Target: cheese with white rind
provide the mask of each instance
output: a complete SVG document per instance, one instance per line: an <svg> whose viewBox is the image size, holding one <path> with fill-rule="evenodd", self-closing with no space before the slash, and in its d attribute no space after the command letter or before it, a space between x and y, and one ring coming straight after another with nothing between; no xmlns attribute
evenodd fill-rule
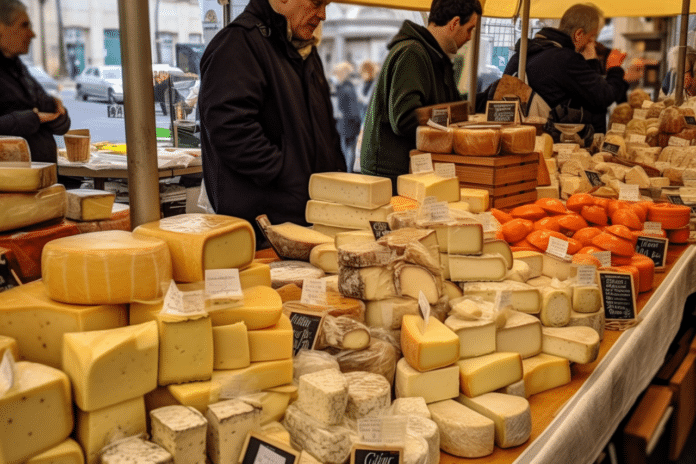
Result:
<svg viewBox="0 0 696 464"><path fill-rule="evenodd" d="M427 126L418 126L416 129L416 149L424 152L448 154L452 153L453 145L453 135L452 130L444 130Z"/></svg>
<svg viewBox="0 0 696 464"><path fill-rule="evenodd" d="M397 296L397 293L394 282L394 271L386 267L378 266L363 268L354 268L342 266L339 269L338 279L339 291L346 296L364 300L379 300L392 297Z"/></svg>
<svg viewBox="0 0 696 464"><path fill-rule="evenodd" d="M497 292L510 292L510 302L514 310L530 314L536 314L540 313L542 300L540 290L528 284L515 281L506 280L501 282L468 282L461 284L463 290L464 296L478 297L490 302L495 302Z"/></svg>
<svg viewBox="0 0 696 464"><path fill-rule="evenodd" d="M406 425L407 435L411 435L425 439L428 450L428 456L427 463L435 463L439 462L440 456L440 433L437 424L429 418L418 416L408 416Z"/></svg>
<svg viewBox="0 0 696 464"><path fill-rule="evenodd" d="M496 326L493 320L486 319L470 320L461 319L455 316L449 316L445 321L445 325L457 335L460 341L459 345L460 349L459 357L462 359L479 356L491 353L496 350Z"/></svg>
<svg viewBox="0 0 696 464"><path fill-rule="evenodd" d="M327 369L300 376L299 381L298 398L295 404L305 413L326 426L340 424L343 419L348 401L348 382L342 373L333 369Z"/></svg>
<svg viewBox="0 0 696 464"><path fill-rule="evenodd" d="M348 372L344 374L348 387L348 402L346 408L346 416L351 419L357 420L365 417L374 416L378 416L391 405L391 385L384 376L368 372L360 371Z"/></svg>
<svg viewBox="0 0 696 464"><path fill-rule="evenodd" d="M344 245L351 243L364 242L368 242L375 241L374 233L370 230L364 229L360 229L358 230L346 231L337 233L334 237L335 245L337 249Z"/></svg>
<svg viewBox="0 0 696 464"><path fill-rule="evenodd" d="M523 444L530 438L532 430L532 421L530 405L527 399L515 396L492 392L472 398L462 395L458 396L458 401L473 410L492 420L495 425L495 444L501 448L510 448Z"/></svg>
<svg viewBox="0 0 696 464"><path fill-rule="evenodd" d="M373 266L385 266L392 262L396 256L395 252L391 249L374 241L344 244L337 249L337 257L338 265L356 268L361 268Z"/></svg>
<svg viewBox="0 0 696 464"><path fill-rule="evenodd" d="M311 251L315 246L327 243L332 243L333 239L330 236L310 228L288 222L280 224L267 226L264 231L268 239L281 258L304 261L309 261Z"/></svg>
<svg viewBox="0 0 696 464"><path fill-rule="evenodd" d="M0 232L31 226L48 220L65 217L67 206L66 194L64 186L60 184L53 185L34 192L18 192L0 193Z"/></svg>
<svg viewBox="0 0 696 464"><path fill-rule="evenodd" d="M389 411L390 415L418 416L430 419L431 415L424 398L420 397L405 397L401 398L396 398L391 404Z"/></svg>
<svg viewBox="0 0 696 464"><path fill-rule="evenodd" d="M498 393L502 393L508 395L516 396L527 399L525 392L525 386L524 379L519 380L519 381L497 390L495 391Z"/></svg>
<svg viewBox="0 0 696 464"><path fill-rule="evenodd" d="M559 327L567 325L570 319L570 313L572 309L570 289L547 288L541 289L542 297L542 305L539 317L543 325L549 327Z"/></svg>
<svg viewBox="0 0 696 464"><path fill-rule="evenodd" d="M501 255L493 254L486 254L478 256L472 255L456 255L450 254L448 259L450 279L455 282L486 281L500 281L504 279L507 272L507 262Z"/></svg>
<svg viewBox="0 0 696 464"><path fill-rule="evenodd" d="M594 313L600 310L602 306L600 286L594 285L590 285L588 286L573 286L572 291L573 291L572 298L572 309L577 312L586 313Z"/></svg>
<svg viewBox="0 0 696 464"><path fill-rule="evenodd" d="M426 197L434 197L441 202L451 202L460 201L460 192L459 181L456 177L448 178L443 177L431 172L432 173L410 174L403 174L397 177L397 191L398 195L413 199L422 204Z"/></svg>
<svg viewBox="0 0 696 464"><path fill-rule="evenodd" d="M370 221L386 222L389 214L393 212L393 207L389 204L373 209L366 209L318 200L309 200L306 205L305 216L307 222L314 224L323 224L323 225L357 229L370 227Z"/></svg>
<svg viewBox="0 0 696 464"><path fill-rule="evenodd" d="M313 265L307 262L296 260L282 260L280 261L274 261L269 264L271 277L271 286L275 289L282 287L289 284L294 284L301 288L305 279L318 279L325 276L324 271Z"/></svg>
<svg viewBox="0 0 696 464"><path fill-rule="evenodd" d="M468 203L470 212L477 213L488 211L490 204L489 191L482 189L464 188L460 188L460 201Z"/></svg>
<svg viewBox="0 0 696 464"><path fill-rule="evenodd" d="M128 231L114 230L81 234L55 239L44 246L41 259L42 277L49 295L54 300L75 304L117 304L138 301L148 301L160 298L163 293L163 284L168 285L172 277L172 261L167 243L155 237L137 236Z"/></svg>
<svg viewBox="0 0 696 464"><path fill-rule="evenodd" d="M83 451L79 444L74 440L69 438L46 451L34 456L28 460L27 460L25 464L84 464L85 460Z"/></svg>
<svg viewBox="0 0 696 464"><path fill-rule="evenodd" d="M230 216L211 214L190 213L168 217L136 227L133 232L135 236L139 235L160 238L167 243L171 255L173 270L173 278L178 282L195 282L205 280L205 270L213 269L243 268L251 263L254 258L255 248L255 233L250 223L246 220Z"/></svg>
<svg viewBox="0 0 696 464"><path fill-rule="evenodd" d="M496 336L496 350L503 352L515 352L520 354L523 359L539 354L542 350L542 325L537 317L517 311L508 311L505 326L497 331Z"/></svg>
<svg viewBox="0 0 696 464"><path fill-rule="evenodd" d="M506 280L510 280L519 282L524 283L530 279L531 274L531 270L528 264L521 260L513 261L513 265L506 275Z"/></svg>
<svg viewBox="0 0 696 464"><path fill-rule="evenodd" d="M395 251L399 255L405 254L408 248L415 242L419 242L431 255L434 261L437 261L439 257L439 251L444 251L439 249L439 244L436 232L434 230L420 229L413 227L405 227L393 231L388 234L381 237L377 242Z"/></svg>
<svg viewBox="0 0 696 464"><path fill-rule="evenodd" d="M521 357L519 353L513 353L498 352L473 358L459 360L457 363L460 373L460 384L462 393L470 397L474 397L479 395L497 390L497 389L518 381L523 378L522 361Z"/></svg>
<svg viewBox="0 0 696 464"><path fill-rule="evenodd" d="M583 364L594 362L599 354L600 342L599 334L594 329L587 327L544 327L542 330L542 351L544 353L565 358L572 362Z"/></svg>
<svg viewBox="0 0 696 464"><path fill-rule="evenodd" d="M213 326L227 325L239 322L244 322L248 330L255 330L270 327L278 323L282 312L282 301L278 292L271 288L264 286L257 286L242 290L244 296L242 305L233 305L219 307L209 312Z"/></svg>
<svg viewBox="0 0 696 464"><path fill-rule="evenodd" d="M327 426L318 421L305 413L298 407L297 402L289 405L284 418L283 424L290 434L292 446L308 452L319 461L326 464L343 464L349 458L352 445L351 430L340 425L332 426Z"/></svg>
<svg viewBox="0 0 696 464"><path fill-rule="evenodd" d="M55 163L33 162L23 165L18 165L15 163L0 163L0 192L33 192L50 186L57 183L57 171Z"/></svg>
<svg viewBox="0 0 696 464"><path fill-rule="evenodd" d="M208 422L207 437L207 454L213 464L235 463L239 460L246 437L248 433L260 427L261 409L238 399L231 399L209 405L205 415Z"/></svg>
<svg viewBox="0 0 696 464"><path fill-rule="evenodd" d="M421 372L432 370L451 365L459 358L459 339L457 335L440 321L433 317L430 317L426 328L423 318L417 315L405 315L402 322L401 333L401 349L404 357L412 367Z"/></svg>
<svg viewBox="0 0 696 464"><path fill-rule="evenodd" d="M392 192L391 182L388 178L355 173L339 172L312 173L309 182L309 193L310 199L339 203L350 206L368 209L374 209L389 204Z"/></svg>
<svg viewBox="0 0 696 464"><path fill-rule="evenodd" d="M571 327L580 326L589 327L595 330L599 335L601 341L603 338L605 327L605 315L603 309L594 313L582 313L574 311L571 311L571 316L568 324L566 325Z"/></svg>
<svg viewBox="0 0 696 464"><path fill-rule="evenodd" d="M440 445L442 450L455 456L469 458L475 458L489 455L494 451L495 433L495 426L492 420L454 400L446 400L428 405L433 421L437 424L440 431Z"/></svg>
<svg viewBox="0 0 696 464"><path fill-rule="evenodd" d="M158 384L162 386L174 383L181 383L200 380L206 380L211 377L214 364L214 348L212 324L209 316L194 319L174 320L160 314L157 317L159 340Z"/></svg>
<svg viewBox="0 0 696 464"><path fill-rule="evenodd" d="M450 366L425 372L420 372L410 366L408 362L405 358L400 358L396 365L395 388L396 398L409 397L422 397L426 403L431 403L458 397L459 392L459 368L455 365Z"/></svg>
<svg viewBox="0 0 696 464"><path fill-rule="evenodd" d="M420 310L417 299L409 297L394 297L380 300L366 301L365 320L367 325L371 327L382 327L394 330L400 329L403 316L407 314L418 315Z"/></svg>
<svg viewBox="0 0 696 464"><path fill-rule="evenodd" d="M324 244L318 245L311 250L310 255L309 262L323 271L328 274L337 274L338 270L338 253L334 243L326 243Z"/></svg>
<svg viewBox="0 0 696 464"><path fill-rule="evenodd" d="M454 141L453 146L455 153L467 156L494 156L499 154L501 146L501 133L499 128L486 128L462 127L454 129Z"/></svg>
<svg viewBox="0 0 696 464"><path fill-rule="evenodd" d="M513 259L525 262L528 264L530 271L529 279L538 277L542 275L543 265L543 257L542 253L531 251L514 251L512 253Z"/></svg>
<svg viewBox="0 0 696 464"><path fill-rule="evenodd" d="M152 441L160 445L172 454L175 464L206 464L206 443L207 421L203 415L193 408L180 405L174 405L158 408L150 412Z"/></svg>
<svg viewBox="0 0 696 464"><path fill-rule="evenodd" d="M433 275L428 269L417 265L401 263L395 267L394 282L397 293L401 296L408 296L417 300L422 292L429 304L433 305L437 303L442 293L442 282L440 276Z"/></svg>
<svg viewBox="0 0 696 464"><path fill-rule="evenodd" d="M534 152L536 141L536 128L531 125L518 125L513 126L505 126L500 129L501 135L501 152L509 154L526 154Z"/></svg>
<svg viewBox="0 0 696 464"><path fill-rule="evenodd" d="M361 350L369 346L371 338L368 328L363 324L351 318L343 316L337 317L326 315L321 323L316 349L322 349L328 347L333 347L338 349L353 350Z"/></svg>
<svg viewBox="0 0 696 464"><path fill-rule="evenodd" d="M455 283L448 280L443 280L443 294L447 296L450 301L456 298L463 297L463 290ZM446 278L443 274L443 279L447 279Z"/></svg>
<svg viewBox="0 0 696 464"><path fill-rule="evenodd" d="M156 444L138 437L134 436L109 446L101 455L100 461L93 461L103 464L126 464L136 462L139 464L173 464L174 460L170 453L165 450L160 446Z"/></svg>
<svg viewBox="0 0 696 464"><path fill-rule="evenodd" d="M67 205L66 218L78 221L92 221L109 219L112 214L112 209L115 198L115 193L103 190L87 189L72 189L66 191L67 199Z"/></svg>
<svg viewBox="0 0 696 464"><path fill-rule="evenodd" d="M568 359L542 353L538 355L522 361L524 374L525 392L527 398L537 393L570 383L571 379L570 363Z"/></svg>
<svg viewBox="0 0 696 464"><path fill-rule="evenodd" d="M502 240L484 240L482 247L482 254L500 254L506 260L508 269L512 268L514 262L513 253L509 245L506 241Z"/></svg>

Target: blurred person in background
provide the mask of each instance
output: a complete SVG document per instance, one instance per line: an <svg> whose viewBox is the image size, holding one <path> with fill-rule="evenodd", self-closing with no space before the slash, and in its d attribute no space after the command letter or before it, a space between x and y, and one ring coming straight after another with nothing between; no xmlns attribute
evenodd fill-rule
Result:
<svg viewBox="0 0 696 464"><path fill-rule="evenodd" d="M341 140L341 147L346 161L347 171L351 173L355 156L355 146L360 128L360 110L355 86L349 78L354 69L350 63L346 62L338 63L334 68L333 73L336 80L336 90L337 106L342 116L337 120L337 127Z"/></svg>
<svg viewBox="0 0 696 464"><path fill-rule="evenodd" d="M65 134L70 128L71 122L67 112L60 99L50 96L32 76L19 57L28 52L31 41L35 36L25 5L18 0L0 0L0 135L24 137L29 144L32 161L57 163L57 146L53 136Z"/></svg>
<svg viewBox="0 0 696 464"><path fill-rule="evenodd" d="M676 89L676 76L679 50L679 46L673 46L668 53L668 70L664 78L660 89L659 98L661 100L669 96L673 97ZM688 45L685 53L684 76L683 86L685 99L696 95L696 77L695 73L696 63L696 50Z"/></svg>
<svg viewBox="0 0 696 464"><path fill-rule="evenodd" d="M379 66L374 62L370 60L365 60L360 66L360 75L362 83L357 90L357 96L360 107L360 115L362 121L364 119L371 96L373 92L379 70Z"/></svg>

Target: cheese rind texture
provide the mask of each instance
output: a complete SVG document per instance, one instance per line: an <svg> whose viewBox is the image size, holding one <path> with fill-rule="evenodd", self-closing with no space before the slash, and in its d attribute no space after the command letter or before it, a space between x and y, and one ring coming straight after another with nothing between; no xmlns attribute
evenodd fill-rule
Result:
<svg viewBox="0 0 696 464"><path fill-rule="evenodd" d="M596 330L589 327L544 327L542 330L542 349L543 353L561 357L580 364L586 364L595 361L599 353L600 343L599 335Z"/></svg>
<svg viewBox="0 0 696 464"><path fill-rule="evenodd" d="M205 280L205 269L216 269L244 268L253 261L255 250L255 234L250 223L243 219L224 215L191 213L164 218L160 220L140 225L134 229L132 234L158 238L166 242L171 255L174 279L178 282L193 282Z"/></svg>
<svg viewBox="0 0 696 464"><path fill-rule="evenodd" d="M158 408L150 412L152 441L165 449L173 456L175 464L206 464L206 443L207 421L203 415L193 408L180 405L174 405Z"/></svg>
<svg viewBox="0 0 696 464"><path fill-rule="evenodd" d="M343 419L348 401L348 382L342 373L334 369L327 369L300 376L299 381L298 398L296 404L303 412L325 425L339 425Z"/></svg>
<svg viewBox="0 0 696 464"><path fill-rule="evenodd" d="M269 241L281 258L296 260L308 261L312 249L319 245L333 242L332 237L318 230L298 225L290 222L274 225L270 225L265 228L265 233Z"/></svg>
<svg viewBox="0 0 696 464"><path fill-rule="evenodd" d="M86 189L74 189L66 191L67 199L67 207L66 218L78 221L91 221L109 219L112 214L112 209L115 198L115 194L104 190Z"/></svg>
<svg viewBox="0 0 696 464"><path fill-rule="evenodd" d="M349 457L352 445L351 432L348 428L340 426L326 426L301 410L295 402L287 408L283 424L291 435L291 443L297 448L308 452L319 461L326 464L343 464Z"/></svg>
<svg viewBox="0 0 696 464"><path fill-rule="evenodd" d="M404 357L412 367L421 372L445 367L454 363L459 357L459 337L439 320L433 317L429 318L427 328L422 317L418 315L404 315L402 320L401 335L401 347Z"/></svg>
<svg viewBox="0 0 696 464"><path fill-rule="evenodd" d="M389 214L393 212L393 207L389 204L373 209L367 209L344 205L342 204L316 200L308 200L306 207L305 216L308 223L348 228L370 228L369 222L373 221L386 222Z"/></svg>
<svg viewBox="0 0 696 464"><path fill-rule="evenodd" d="M154 300L162 296L162 284L168 284L172 275L172 264L169 250L165 242L159 239L148 237L139 237L125 231L104 231L59 238L46 244L42 253L42 277L51 298L58 301L75 304L116 304Z"/></svg>
<svg viewBox="0 0 696 464"><path fill-rule="evenodd" d="M348 392L348 400L346 408L346 416L356 420L364 417L380 415L382 411L389 407L391 400L391 386L384 376L368 372L359 371L345 373L344 376L347 382Z"/></svg>
<svg viewBox="0 0 696 464"><path fill-rule="evenodd" d="M138 437L131 437L121 442L117 443L105 450L101 458L101 464L127 464L136 462L139 464L174 464L172 455L156 444Z"/></svg>
<svg viewBox="0 0 696 464"><path fill-rule="evenodd" d="M55 163L32 162L30 165L24 166L5 166L0 162L0 192L33 192L51 186L57 182L57 171Z"/></svg>
<svg viewBox="0 0 696 464"><path fill-rule="evenodd" d="M382 177L353 173L335 172L313 173L309 181L309 194L311 199L339 203L350 206L367 209L374 209L389 204L391 198L392 188L390 179Z"/></svg>
<svg viewBox="0 0 696 464"><path fill-rule="evenodd" d="M205 415L208 422L207 435L207 455L214 464L222 464L238 462L247 434L251 431L260 427L261 409L238 399L231 399L209 405Z"/></svg>
<svg viewBox="0 0 696 464"><path fill-rule="evenodd" d="M458 401L473 410L492 420L495 425L495 442L498 447L505 448L515 447L524 443L530 438L532 429L532 420L529 402L524 398L494 392L490 392L471 399L465 395L460 395Z"/></svg>
<svg viewBox="0 0 696 464"><path fill-rule="evenodd" d="M66 195L64 186L59 183L33 192L0 193L0 232L12 230L33 225L56 218L60 218L65 216L67 205Z"/></svg>
<svg viewBox="0 0 696 464"><path fill-rule="evenodd" d="M440 431L440 445L442 450L455 456L470 458L482 457L490 454L494 451L495 429L494 422L488 418L454 400L446 400L428 405L433 421L437 424Z"/></svg>

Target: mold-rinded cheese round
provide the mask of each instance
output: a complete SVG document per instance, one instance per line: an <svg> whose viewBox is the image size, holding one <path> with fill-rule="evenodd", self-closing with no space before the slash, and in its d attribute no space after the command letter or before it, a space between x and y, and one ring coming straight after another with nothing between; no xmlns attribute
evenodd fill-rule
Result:
<svg viewBox="0 0 696 464"><path fill-rule="evenodd" d="M5 166L0 163L0 191L5 192L29 192L34 191L51 186L57 182L57 172L55 163L33 162L24 166L18 166L14 163L5 163L10 166Z"/></svg>
<svg viewBox="0 0 696 464"><path fill-rule="evenodd" d="M426 126L418 126L416 130L416 148L420 151L445 154L452 153L453 147L453 134L452 130L443 130Z"/></svg>
<svg viewBox="0 0 696 464"><path fill-rule="evenodd" d="M255 251L255 233L250 223L243 219L222 215L196 213L178 215L140 225L133 231L133 235L154 237L164 240L167 244L172 257L173 277L177 282L193 282L205 280L205 269L221 269L242 268L253 262Z"/></svg>
<svg viewBox="0 0 696 464"><path fill-rule="evenodd" d="M453 146L455 153L462 155L473 156L494 156L500 153L501 139L501 133L499 129L495 128L456 128L453 132L454 137Z"/></svg>
<svg viewBox="0 0 696 464"><path fill-rule="evenodd" d="M366 371L345 372L344 376L346 379L348 387L348 402L346 408L346 415L351 418L356 420L364 417L373 416L377 416L390 406L391 400L391 385L384 376Z"/></svg>
<svg viewBox="0 0 696 464"><path fill-rule="evenodd" d="M463 395L459 396L458 401L475 411L494 421L495 425L495 444L502 448L514 447L522 444L529 439L532 429L532 421L530 405L527 399L503 393L491 392L472 398Z"/></svg>
<svg viewBox="0 0 696 464"><path fill-rule="evenodd" d="M495 425L492 420L454 400L446 400L428 405L432 416L432 420L437 424L440 430L440 445L442 450L455 456L470 458L482 457L491 454L494 450Z"/></svg>
<svg viewBox="0 0 696 464"><path fill-rule="evenodd" d="M536 127L529 125L522 125L518 126L510 126L501 128L501 152L513 154L526 154L534 151L536 140Z"/></svg>
<svg viewBox="0 0 696 464"><path fill-rule="evenodd" d="M76 304L116 304L157 299L162 296L163 284L167 284L172 278L172 262L167 244L163 240L153 237L137 236L127 231L101 231L56 239L48 243L44 248L42 254L42 277L51 298L61 302Z"/></svg>

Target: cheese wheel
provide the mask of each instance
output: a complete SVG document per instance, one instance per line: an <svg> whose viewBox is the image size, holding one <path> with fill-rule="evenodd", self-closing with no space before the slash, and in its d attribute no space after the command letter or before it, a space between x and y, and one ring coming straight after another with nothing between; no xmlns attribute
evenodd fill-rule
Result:
<svg viewBox="0 0 696 464"><path fill-rule="evenodd" d="M629 257L635 252L633 244L628 240L620 238L615 235L606 232L602 232L593 238L591 244L606 251L610 251L614 255Z"/></svg>
<svg viewBox="0 0 696 464"><path fill-rule="evenodd" d="M67 208L66 193L64 186L60 184L55 184L49 187L33 192L22 192L0 193L0 231L7 231L30 226L53 219L64 217Z"/></svg>
<svg viewBox="0 0 696 464"><path fill-rule="evenodd" d="M587 221L579 214L568 214L564 215L557 216L557 221L562 231L574 232L588 226Z"/></svg>
<svg viewBox="0 0 696 464"><path fill-rule="evenodd" d="M5 192L31 192L51 186L57 182L57 172L55 163L34 162L16 166L20 163L0 163L0 191ZM7 166L2 165L7 164Z"/></svg>
<svg viewBox="0 0 696 464"><path fill-rule="evenodd" d="M616 210L615 210L611 216L611 220L612 224L619 225L623 225L630 229L637 230L642 229L643 225L637 213L631 208L621 208Z"/></svg>
<svg viewBox="0 0 696 464"><path fill-rule="evenodd" d="M667 203L659 203L648 206L648 221L653 222L660 222L662 225L662 229L668 230L679 229L685 227L689 224L690 216L690 207L683 205L679 205Z"/></svg>
<svg viewBox="0 0 696 464"><path fill-rule="evenodd" d="M501 138L501 133L499 129L495 128L483 128L479 129L468 127L470 128L456 128L453 132L453 146L455 153L468 156L492 156L496 155L500 152Z"/></svg>
<svg viewBox="0 0 696 464"><path fill-rule="evenodd" d="M443 130L427 126L418 126L416 130L416 148L421 151L426 152L449 154L453 151L453 130Z"/></svg>
<svg viewBox="0 0 696 464"><path fill-rule="evenodd" d="M556 217L554 216L548 216L538 220L534 224L534 230L549 230L557 232L561 230Z"/></svg>
<svg viewBox="0 0 696 464"><path fill-rule="evenodd" d="M672 229L667 231L667 237L670 243L675 244L687 244L690 236L690 226L685 226L684 228L678 229Z"/></svg>
<svg viewBox="0 0 696 464"><path fill-rule="evenodd" d="M510 211L510 215L514 218L519 218L526 219L534 221L541 219L547 215L546 211L539 205L535 204L526 204L515 207Z"/></svg>
<svg viewBox="0 0 696 464"><path fill-rule="evenodd" d="M583 206L580 213L583 218L589 223L590 223L602 226L608 224L608 218L607 213L603 207L596 205L592 205L590 206Z"/></svg>
<svg viewBox="0 0 696 464"><path fill-rule="evenodd" d="M505 153L514 154L526 154L534 151L536 140L536 127L529 125L521 125L519 126L509 126L501 128L501 151Z"/></svg>
<svg viewBox="0 0 696 464"><path fill-rule="evenodd" d="M534 203L538 205L548 213L551 214L565 214L568 212L565 206L561 200L553 198L538 198Z"/></svg>
<svg viewBox="0 0 696 464"><path fill-rule="evenodd" d="M534 230L534 224L531 220L519 218L516 218L502 224L501 231L505 240L509 243L516 243L523 239Z"/></svg>
<svg viewBox="0 0 696 464"><path fill-rule="evenodd" d="M638 269L639 277L639 285L638 292L647 292L652 290L655 270L655 265L652 259L640 253L635 253L630 259L630 264Z"/></svg>
<svg viewBox="0 0 696 464"><path fill-rule="evenodd" d="M579 213L583 206L590 206L595 204L595 200L593 196L587 193L577 193L569 196L566 202L566 208L574 212Z"/></svg>
<svg viewBox="0 0 696 464"><path fill-rule="evenodd" d="M594 227L587 227L579 230L574 233L572 237L579 242L584 246L587 246L591 244L591 239L598 235L602 232L600 228Z"/></svg>
<svg viewBox="0 0 696 464"><path fill-rule="evenodd" d="M619 224L615 224L605 228L604 231L611 234L623 239L630 241L634 246L636 242L636 239L632 231L627 227L623 225Z"/></svg>

